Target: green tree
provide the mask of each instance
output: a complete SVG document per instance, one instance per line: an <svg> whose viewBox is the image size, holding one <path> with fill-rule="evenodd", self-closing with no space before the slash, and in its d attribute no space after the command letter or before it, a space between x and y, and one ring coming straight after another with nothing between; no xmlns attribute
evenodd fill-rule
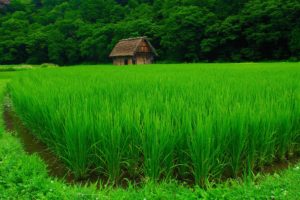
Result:
<svg viewBox="0 0 300 200"><path fill-rule="evenodd" d="M181 6L183 7L178 7L171 11L170 12L169 16L165 19L163 24L158 35L161 39L161 46L165 53L163 55L168 59L176 61L199 61L201 53L200 50L200 43L204 36L205 29L208 24L215 23L216 19L215 15L206 9L195 6Z"/></svg>

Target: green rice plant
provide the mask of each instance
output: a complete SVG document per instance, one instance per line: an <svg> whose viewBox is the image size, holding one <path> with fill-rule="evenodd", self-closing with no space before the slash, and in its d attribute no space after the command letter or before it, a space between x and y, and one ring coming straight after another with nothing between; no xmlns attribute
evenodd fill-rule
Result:
<svg viewBox="0 0 300 200"><path fill-rule="evenodd" d="M156 114L152 114L149 110L144 112L144 117L143 130L141 131L141 135L142 149L144 161L145 175L156 181L160 179L162 176L171 177L174 166L174 151L177 139L176 135L172 130L170 120L170 116L167 114L161 116L161 117ZM165 113L168 113L168 109L166 109Z"/></svg>
<svg viewBox="0 0 300 200"><path fill-rule="evenodd" d="M209 181L218 181L228 177L236 177L247 174L271 164L276 160L289 159L300 152L300 72L299 63L260 63L258 64L203 64L157 65L138 67L88 66L65 68L42 69L20 72L10 84L8 89L15 110L26 127L30 129L35 136L47 144L49 148L61 158L77 178L86 178L91 174L106 178L113 184L119 184L126 180L137 181L150 179L154 181L165 179L176 179L205 186Z"/></svg>
<svg viewBox="0 0 300 200"><path fill-rule="evenodd" d="M204 120L200 115L196 122L195 127L193 131L190 136L190 142L189 140L190 148L190 154L192 161L194 174L196 183L203 186L208 180L210 176L209 172L210 173L213 167L216 163L214 163L212 158L214 157L214 150L213 146L214 140L212 129L211 117L207 116Z"/></svg>

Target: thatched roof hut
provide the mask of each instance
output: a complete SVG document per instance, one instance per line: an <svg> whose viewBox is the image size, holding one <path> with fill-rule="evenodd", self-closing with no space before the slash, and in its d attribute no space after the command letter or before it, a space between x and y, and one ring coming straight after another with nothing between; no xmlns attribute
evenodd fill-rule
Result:
<svg viewBox="0 0 300 200"><path fill-rule="evenodd" d="M109 56L113 59L113 63L116 65L121 65L140 64L149 64L153 63L155 55L156 56L157 56L157 52L156 51L147 38L148 37L138 37L136 38L132 38L120 40L116 45Z"/></svg>
<svg viewBox="0 0 300 200"><path fill-rule="evenodd" d="M6 5L10 4L10 0L0 0L0 8L2 8Z"/></svg>

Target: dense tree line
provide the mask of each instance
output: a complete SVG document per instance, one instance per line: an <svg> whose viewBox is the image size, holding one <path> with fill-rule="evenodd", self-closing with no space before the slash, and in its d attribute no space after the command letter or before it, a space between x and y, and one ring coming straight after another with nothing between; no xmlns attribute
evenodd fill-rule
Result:
<svg viewBox="0 0 300 200"><path fill-rule="evenodd" d="M300 60L300 0L208 0L204 1L194 0L63 0L0 0L0 64L23 63L38 63L51 62L59 64L92 63L102 63L109 62L108 54L119 39L138 36L148 36L159 52L159 60L163 61L186 62L213 61L235 61L292 60Z"/></svg>

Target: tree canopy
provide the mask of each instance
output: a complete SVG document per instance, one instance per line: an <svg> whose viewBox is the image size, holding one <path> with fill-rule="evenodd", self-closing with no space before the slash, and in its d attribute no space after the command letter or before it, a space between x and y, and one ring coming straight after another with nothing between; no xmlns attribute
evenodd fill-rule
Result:
<svg viewBox="0 0 300 200"><path fill-rule="evenodd" d="M228 62L278 60L300 60L300 0L209 0L203 1L191 0L55 0L0 0L0 64L30 63L35 64L49 62L65 65L83 63L103 63L110 62L108 55L119 39L138 36L148 36L160 55L158 59L162 61L179 62L210 62L223 61Z"/></svg>

